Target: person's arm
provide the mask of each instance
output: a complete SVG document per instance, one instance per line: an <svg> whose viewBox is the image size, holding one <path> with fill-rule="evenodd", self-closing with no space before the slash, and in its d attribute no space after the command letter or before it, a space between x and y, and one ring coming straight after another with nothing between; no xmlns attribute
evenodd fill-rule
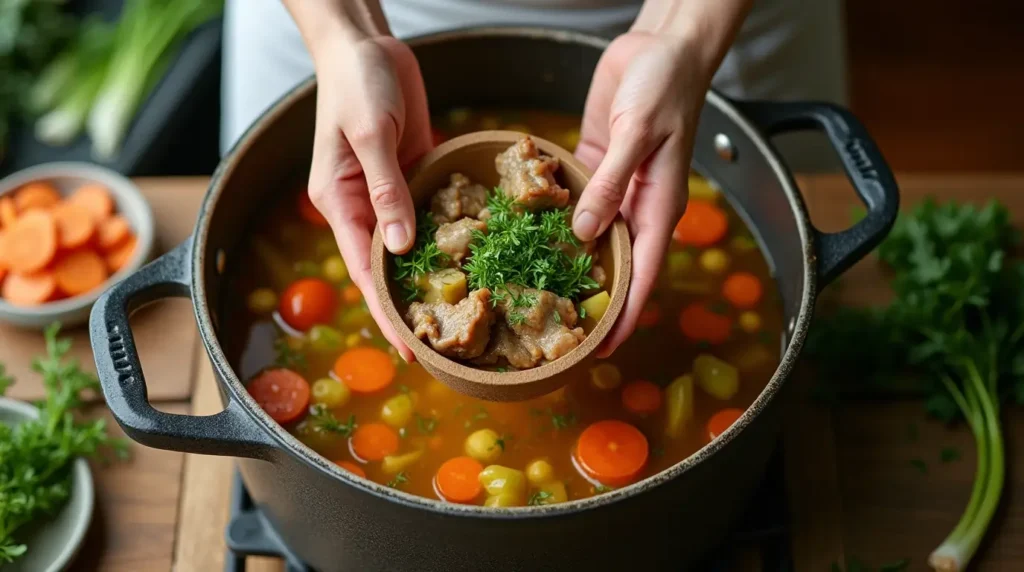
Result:
<svg viewBox="0 0 1024 572"><path fill-rule="evenodd" d="M631 334L653 288L675 224L686 203L688 174L694 134L704 98L713 76L732 43L754 0L647 0L630 31L613 41L598 64L587 100L577 158L596 171L574 210L573 229L580 240L591 240L605 231L620 211L628 223L634 243L631 284L627 303L600 355L607 356Z"/></svg>

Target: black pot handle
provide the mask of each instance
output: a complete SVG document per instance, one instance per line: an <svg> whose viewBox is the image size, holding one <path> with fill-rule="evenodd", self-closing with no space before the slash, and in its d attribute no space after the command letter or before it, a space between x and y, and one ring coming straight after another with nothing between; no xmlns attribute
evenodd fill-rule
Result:
<svg viewBox="0 0 1024 572"><path fill-rule="evenodd" d="M166 413L153 408L149 402L145 380L129 322L129 315L146 304L161 298L190 296L190 247L187 241L112 287L99 298L92 309L90 319L90 338L103 393L114 417L130 438L149 447L192 453L260 458L268 458L274 449L272 443L247 417L240 404L231 398L222 412L207 417Z"/></svg>
<svg viewBox="0 0 1024 572"><path fill-rule="evenodd" d="M875 248L889 232L897 217L899 204L899 191L893 174L865 127L847 110L833 104L820 102L780 102L747 101L733 103L769 137L784 132L820 129L826 134L840 158L853 187L867 208L867 215L852 227L838 233L825 233L815 229L817 254L817 270L821 287L828 284Z"/></svg>

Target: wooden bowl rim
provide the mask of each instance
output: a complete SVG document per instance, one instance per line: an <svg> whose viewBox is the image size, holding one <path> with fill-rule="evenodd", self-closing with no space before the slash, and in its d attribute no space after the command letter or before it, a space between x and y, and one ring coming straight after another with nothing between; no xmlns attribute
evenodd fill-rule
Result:
<svg viewBox="0 0 1024 572"><path fill-rule="evenodd" d="M574 367L593 353L607 336L621 312L627 298L631 272L631 243L627 225L620 214L599 240L608 240L615 263L615 282L609 287L611 299L606 313L582 343L567 354L555 360L531 369L505 372L498 372L479 369L463 364L444 356L416 336L406 323L391 296L388 281L388 258L390 254L385 247L379 227L374 230L371 248L371 265L374 287L383 311L401 338L428 370L435 369L469 384L473 396L503 401L501 394L522 396L533 394L528 387L546 385L545 381ZM410 189L416 188L417 182L425 177L430 167L442 157L473 147L503 143L513 144L525 135L514 131L491 130L471 133L450 139L427 153L407 175ZM529 134L541 152L559 159L562 169L571 170L588 182L593 173L568 151L552 142ZM576 197L583 189L569 189ZM540 394L555 390L558 386L553 386ZM454 387L462 392L464 387Z"/></svg>

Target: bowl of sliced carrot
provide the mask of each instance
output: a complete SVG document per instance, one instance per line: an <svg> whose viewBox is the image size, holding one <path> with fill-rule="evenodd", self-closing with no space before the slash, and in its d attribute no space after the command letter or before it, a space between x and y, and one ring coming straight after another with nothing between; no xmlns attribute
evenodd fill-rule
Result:
<svg viewBox="0 0 1024 572"><path fill-rule="evenodd" d="M109 169L85 163L50 163L23 170L0 180L0 321L24 327L40 328L54 321L73 326L87 320L92 304L107 287L140 267L151 254L154 240L154 222L150 206L132 182Z"/></svg>

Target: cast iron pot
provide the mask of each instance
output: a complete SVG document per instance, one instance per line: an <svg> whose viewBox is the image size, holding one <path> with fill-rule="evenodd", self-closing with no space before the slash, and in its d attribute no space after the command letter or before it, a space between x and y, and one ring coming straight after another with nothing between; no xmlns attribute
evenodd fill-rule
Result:
<svg viewBox="0 0 1024 572"><path fill-rule="evenodd" d="M311 80L286 95L254 125L218 167L205 197L192 238L113 288L96 303L90 320L91 338L104 393L112 413L131 438L147 446L186 452L237 457L244 483L284 543L303 560L318 570L571 570L684 569L718 544L742 517L780 434L780 395L805 339L817 291L876 246L888 231L897 215L898 191L891 172L862 126L845 110L819 103L732 102L712 91L707 96L695 142L695 168L720 183L758 238L778 281L786 324L781 365L750 409L720 438L670 469L638 483L594 498L557 505L497 511L474 506L457 506L400 492L357 478L314 453L269 418L248 395L217 338L239 334L217 320L232 256L267 195L276 192L288 178L309 165L313 136L316 87ZM607 41L574 33L519 29L474 29L412 40L435 111L453 107L536 108L581 113L589 81ZM204 345L216 372L225 409L216 415L202 417L159 412L148 403L145 381L127 317L136 309L157 298L191 297ZM869 213L844 232L829 234L815 230L789 172L766 139L767 134L813 128L825 131Z"/></svg>

